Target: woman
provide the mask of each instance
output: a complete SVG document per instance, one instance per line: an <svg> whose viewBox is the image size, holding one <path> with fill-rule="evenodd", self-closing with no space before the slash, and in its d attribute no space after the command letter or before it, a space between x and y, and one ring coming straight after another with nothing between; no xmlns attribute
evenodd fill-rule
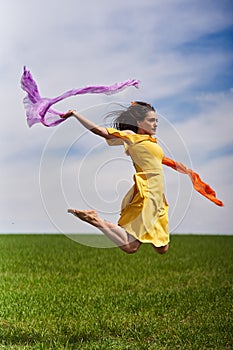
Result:
<svg viewBox="0 0 233 350"><path fill-rule="evenodd" d="M104 233L109 238L121 249L127 253L135 253L139 248L142 243L151 243L158 253L163 254L167 252L169 245L168 218L168 206L164 194L164 188L162 162L164 155L161 148L157 143L156 139L152 137L156 132L158 121L155 109L147 103L138 101L132 103L128 109L115 118L114 125L115 128L107 128L96 125L79 114L72 110L61 117L66 118L73 116L86 128L95 134L105 138L109 145L124 145L126 152L132 159L136 172L134 176L134 185L126 195L123 200L120 218L117 225L106 221L100 218L95 210L81 210L69 209L68 212L96 227Z"/></svg>

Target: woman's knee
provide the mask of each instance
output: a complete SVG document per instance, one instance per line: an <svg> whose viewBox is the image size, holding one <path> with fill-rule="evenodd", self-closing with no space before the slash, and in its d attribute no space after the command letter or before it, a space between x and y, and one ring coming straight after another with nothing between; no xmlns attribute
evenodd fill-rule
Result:
<svg viewBox="0 0 233 350"><path fill-rule="evenodd" d="M167 244L166 246L158 247L154 247L157 252L157 253L161 254L165 254L168 250L169 249L169 245Z"/></svg>
<svg viewBox="0 0 233 350"><path fill-rule="evenodd" d="M120 250L121 249L128 254L133 254L137 252L141 244L142 243L138 241L134 241L134 242L129 243L125 245L120 246Z"/></svg>

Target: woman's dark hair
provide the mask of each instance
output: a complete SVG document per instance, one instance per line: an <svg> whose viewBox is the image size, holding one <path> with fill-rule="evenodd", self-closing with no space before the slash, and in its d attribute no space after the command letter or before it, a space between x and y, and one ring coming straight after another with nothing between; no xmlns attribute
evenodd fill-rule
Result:
<svg viewBox="0 0 233 350"><path fill-rule="evenodd" d="M119 130L131 130L136 133L137 133L138 129L137 122L140 121L144 120L147 115L147 113L151 111L155 111L154 107L149 104L145 102L137 101L133 102L131 102L131 105L124 111L119 114L113 121L113 127Z"/></svg>

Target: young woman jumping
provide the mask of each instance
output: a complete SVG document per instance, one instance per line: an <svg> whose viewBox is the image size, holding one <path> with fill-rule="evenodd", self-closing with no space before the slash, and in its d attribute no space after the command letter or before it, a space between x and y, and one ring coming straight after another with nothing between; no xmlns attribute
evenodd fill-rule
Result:
<svg viewBox="0 0 233 350"><path fill-rule="evenodd" d="M68 209L68 212L80 219L96 227L101 231L121 249L127 253L135 253L139 248L142 243L151 243L158 253L163 254L167 252L169 245L168 216L168 206L164 194L164 187L162 163L164 156L163 152L153 135L155 135L158 123L158 118L154 108L150 104L143 102L132 102L128 109L124 111L115 118L114 123L114 128L107 128L96 125L78 113L72 110L61 116L67 118L74 116L82 125L93 133L106 139L108 145L124 145L126 152L131 158L136 171L134 175L134 184L122 201L122 205L120 217L117 225L106 221L99 217L96 211L92 210L84 210Z"/></svg>

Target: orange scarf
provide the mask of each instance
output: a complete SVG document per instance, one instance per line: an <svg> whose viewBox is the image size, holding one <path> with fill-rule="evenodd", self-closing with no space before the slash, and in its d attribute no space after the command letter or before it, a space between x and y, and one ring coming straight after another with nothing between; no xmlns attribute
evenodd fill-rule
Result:
<svg viewBox="0 0 233 350"><path fill-rule="evenodd" d="M178 162L166 157L164 157L162 161L162 165L163 164L170 167L179 172L182 173L189 175L190 178L193 184L194 189L213 202L217 205L220 206L224 206L223 202L216 198L216 194L214 190L207 184L201 180L200 176L192 170L185 167L182 163Z"/></svg>

